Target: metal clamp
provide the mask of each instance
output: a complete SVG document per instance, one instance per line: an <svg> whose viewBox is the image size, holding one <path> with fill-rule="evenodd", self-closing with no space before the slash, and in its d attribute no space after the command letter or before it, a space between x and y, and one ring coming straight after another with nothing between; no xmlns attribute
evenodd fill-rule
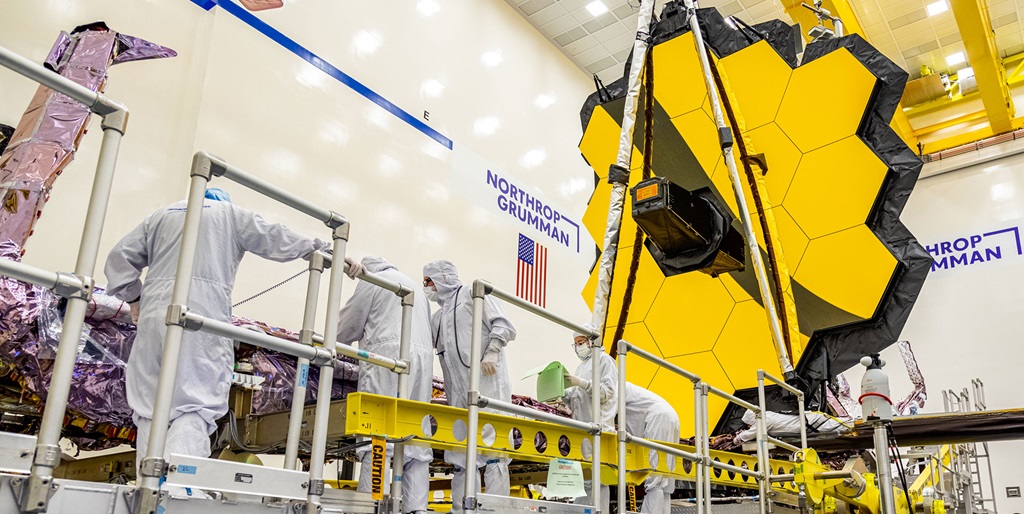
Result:
<svg viewBox="0 0 1024 514"><path fill-rule="evenodd" d="M101 94L97 94L96 100L90 107L91 111L97 114L105 117L116 113L120 111L125 113L127 116L127 108L123 105Z"/></svg>
<svg viewBox="0 0 1024 514"><path fill-rule="evenodd" d="M463 506L465 511L473 510L473 511L477 510L478 505L478 501L476 497L465 497Z"/></svg>
<svg viewBox="0 0 1024 514"><path fill-rule="evenodd" d="M119 107L118 109L103 115L101 122L101 130L113 130L123 135L125 134L129 115L127 109L111 101L105 97L101 96L101 101L105 100Z"/></svg>
<svg viewBox="0 0 1024 514"><path fill-rule="evenodd" d="M472 291L472 298L482 298L490 294L493 290L493 286L486 281L482 280L477 280L473 282Z"/></svg>
<svg viewBox="0 0 1024 514"><path fill-rule="evenodd" d="M57 272L58 279L52 290L56 295L69 299L74 298L89 301L92 297L94 282L91 278L87 277L83 279L71 273Z"/></svg>
<svg viewBox="0 0 1024 514"><path fill-rule="evenodd" d="M307 491L310 495L314 495L319 496L323 495L325 488L325 483L323 479L316 479L310 481L307 486Z"/></svg>
<svg viewBox="0 0 1024 514"><path fill-rule="evenodd" d="M467 393L467 405L475 405L482 408L487 406L487 399L481 396L480 391L472 390Z"/></svg>
<svg viewBox="0 0 1024 514"><path fill-rule="evenodd" d="M140 476L161 478L165 476L168 468L166 461L160 457L145 457L141 462L139 466L138 473Z"/></svg>
<svg viewBox="0 0 1024 514"><path fill-rule="evenodd" d="M189 309L186 305L176 304L172 304L168 306L165 322L166 325L175 325L180 326L189 331L197 331L203 327L202 321L190 319L187 316Z"/></svg>
<svg viewBox="0 0 1024 514"><path fill-rule="evenodd" d="M618 436L617 441L627 443L631 441L632 439L631 435L625 430L618 430Z"/></svg>
<svg viewBox="0 0 1024 514"><path fill-rule="evenodd" d="M331 260L327 254L319 250L310 253L308 271L316 271L323 272L328 267Z"/></svg>
<svg viewBox="0 0 1024 514"><path fill-rule="evenodd" d="M324 223L335 232L333 237L348 240L349 232L349 222L346 217L334 211L330 211L330 218Z"/></svg>
<svg viewBox="0 0 1024 514"><path fill-rule="evenodd" d="M301 329L299 332L299 343L306 345L314 345L314 337L316 334L314 329Z"/></svg>
<svg viewBox="0 0 1024 514"><path fill-rule="evenodd" d="M45 444L40 444L36 446L33 459L33 464L37 466L44 466L50 468L55 468L60 464L61 458L61 451L59 445Z"/></svg>
<svg viewBox="0 0 1024 514"><path fill-rule="evenodd" d="M332 349L320 346L316 347L316 356L310 360L311 364L317 366L321 366L334 363L336 356L336 351Z"/></svg>
<svg viewBox="0 0 1024 514"><path fill-rule="evenodd" d="M203 151L195 153L193 158L193 162L190 176L199 176L203 177L208 181L217 176L223 176L227 170L227 164L224 160Z"/></svg>
<svg viewBox="0 0 1024 514"><path fill-rule="evenodd" d="M402 298L401 303L402 306L414 306L414 291L405 287L405 286L400 284L400 288L395 294Z"/></svg>

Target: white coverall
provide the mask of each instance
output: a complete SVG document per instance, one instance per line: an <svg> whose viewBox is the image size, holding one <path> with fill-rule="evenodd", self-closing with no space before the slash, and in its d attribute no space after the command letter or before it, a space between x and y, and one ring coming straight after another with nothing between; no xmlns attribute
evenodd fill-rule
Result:
<svg viewBox="0 0 1024 514"><path fill-rule="evenodd" d="M108 280L107 293L127 302L141 301L136 339L127 364L126 377L127 398L137 427L137 461L145 457L161 365L167 307L171 299L187 202L181 201L153 213L115 245L108 256L104 270ZM231 316L231 295L239 263L247 251L267 259L282 262L308 257L314 250L326 246L320 241L307 238L282 225L269 223L253 212L224 201L205 200L202 215L188 307L211 319L228 322ZM171 406L170 421L164 459L173 453L202 457L210 456L210 436L216 427L216 421L226 413L234 358L232 340L201 332L184 332ZM149 267L144 285L140 278L142 270Z"/></svg>
<svg viewBox="0 0 1024 514"><path fill-rule="evenodd" d="M604 352L600 352L599 368L600 376L595 380L592 375L592 363L589 357L582 361L576 370L574 376L587 382L579 386L574 386L567 388L563 400L571 410L573 419L588 422L592 422L591 406L592 394L595 384L599 391L601 403L601 410L599 422L608 430L613 430L618 405L617 400L617 369L614 359ZM610 491L608 486L604 485L601 490L602 496L601 512L610 512ZM587 481L586 486L588 495L577 499L575 503L582 503L588 505L593 505L591 482Z"/></svg>
<svg viewBox="0 0 1024 514"><path fill-rule="evenodd" d="M648 390L627 382L626 387L626 404L625 423L627 432L651 440L678 443L680 434L680 423L678 415L664 399ZM644 481L645 495L640 513L649 514L669 514L671 509L670 496L675 489L675 482L672 478L659 475L651 475Z"/></svg>
<svg viewBox="0 0 1024 514"><path fill-rule="evenodd" d="M431 316L431 324L434 346L442 365L447 400L450 406L466 408L469 383L469 366L473 311L471 286L461 284L453 263L442 259L424 265L423 274L432 280L437 290L440 309ZM505 316L499 303L488 295L484 300L482 331L482 355L497 352L497 372L491 376L481 372L480 381L480 393L484 396L511 403L511 387L505 349L508 342L514 340L516 333L512 324ZM476 468L484 468L485 493L508 496L510 489L508 463L511 459L494 456L478 455ZM445 451L445 460L456 467L451 485L452 491L453 512L462 512L465 489L465 453L461 451Z"/></svg>
<svg viewBox="0 0 1024 514"><path fill-rule="evenodd" d="M360 349L395 359L400 358L401 319L402 315L401 298L392 292L360 280L351 297L341 311L337 341L347 345L359 340ZM409 399L430 403L432 390L432 339L430 329L430 310L428 301L414 281L381 257L364 257L361 263L368 271L388 280L402 284L414 292L408 386ZM433 454L429 447L407 445L404 450L404 462L402 480L403 513L426 511L429 480L429 465ZM360 362L358 391L394 397L398 397L398 375L384 367ZM369 446L357 449L361 462L358 490L364 492L371 491L371 454ZM388 444L388 453L392 454L394 445ZM389 489L391 481L385 481Z"/></svg>
<svg viewBox="0 0 1024 514"><path fill-rule="evenodd" d="M799 416L768 411L764 417L769 435L777 437L789 435L799 435L800 431ZM851 426L845 424L839 419L817 412L806 412L805 416L808 433L842 433L850 430ZM734 442L741 443L756 440L755 414L751 410L746 410L742 417L742 421L748 425L747 429L736 435Z"/></svg>

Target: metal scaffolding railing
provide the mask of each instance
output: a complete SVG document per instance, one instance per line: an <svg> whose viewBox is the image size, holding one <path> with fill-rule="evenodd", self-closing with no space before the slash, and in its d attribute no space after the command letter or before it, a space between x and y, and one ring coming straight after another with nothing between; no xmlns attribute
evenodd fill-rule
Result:
<svg viewBox="0 0 1024 514"><path fill-rule="evenodd" d="M479 420L480 408L488 407L508 413L545 421L563 426L587 431L593 435L592 464L592 496L595 514L600 512L601 498L600 482L601 448L600 436L602 428L598 419L600 412L600 395L592 394L591 410L593 419L589 423L546 414L535 410L521 407L502 400L485 397L480 394L480 370L482 347L483 308L485 297L489 295L586 336L591 340L592 377L599 377L599 354L603 351L599 340L600 334L498 288L483 280L475 280L472 287L473 310L470 361L470 381L467 401L468 415L467 464L475 462L478 454ZM475 511L477 507L476 473L466 472L464 510Z"/></svg>
<svg viewBox="0 0 1024 514"><path fill-rule="evenodd" d="M806 448L806 430L802 403L803 397L802 393L759 369L759 405L755 405L706 383L697 375L637 347L621 339L617 345L618 362L619 414L618 445L618 502L622 513L626 502L626 444L632 442L643 447L696 463L696 507L698 514L709 514L711 509L711 473L716 469L750 477L757 481L759 489L758 499L760 512L765 513L768 509L767 503L771 477L767 442L797 451L801 450L769 436L765 422L764 379L768 379L797 394L801 404L801 428L803 448ZM694 411L695 453L687 452L631 434L626 429L624 421L628 406L626 400L627 380L627 356L631 353L666 370L682 376L693 383L694 399ZM708 403L708 395L715 395L739 406L748 409L755 414L758 469L752 470L713 460L710 453Z"/></svg>
<svg viewBox="0 0 1024 514"><path fill-rule="evenodd" d="M63 326L33 457L30 477L22 482L18 503L23 512L45 512L52 492L53 470L61 463L60 439L74 365L86 311L93 293L93 277L121 139L127 129L128 109L103 95L74 82L5 48L0 46L0 65L82 103L102 118L103 135L76 261L73 274L52 272L10 260L0 259L0 274L49 289L68 300L63 321Z"/></svg>
<svg viewBox="0 0 1024 514"><path fill-rule="evenodd" d="M398 359L375 354L336 343L342 287L345 265L331 266L332 259L343 264L349 231L348 221L337 213L320 207L264 181L205 152L198 152L193 159L189 192L174 287L167 313L167 330L148 449L139 468L140 483L133 500L136 513L153 513L158 505L161 480L167 475L167 463L163 460L169 417L171 395L174 389L183 331L199 331L278 351L298 358L299 372L311 365L319 367L321 384L330 384L333 380L335 356L339 354L385 368L399 374L399 397L406 398L412 321L413 291L408 287L370 273L363 274L358 278L395 293L402 301L402 321L400 355ZM205 189L214 176L226 178L325 223L331 231L333 250L331 255L316 250L309 258L310 277L307 286L300 341L295 343L235 326L225 321L210 319L188 309L187 302L198 241ZM323 472L326 450L331 387L320 387L317 394L306 499L308 511L315 511L324 492ZM292 413L286 442L285 469L294 474L297 463L299 438L306 385L297 380L293 396ZM323 336L314 332L320 282L325 267L331 267ZM393 469L392 498L399 499L401 495L402 444L398 444L393 456L398 464Z"/></svg>

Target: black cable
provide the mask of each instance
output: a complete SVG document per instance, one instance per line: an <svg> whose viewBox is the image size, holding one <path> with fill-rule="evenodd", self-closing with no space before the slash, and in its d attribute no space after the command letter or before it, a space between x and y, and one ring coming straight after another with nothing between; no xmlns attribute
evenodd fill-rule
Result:
<svg viewBox="0 0 1024 514"><path fill-rule="evenodd" d="M887 425L886 427L890 443L890 453L895 453L895 458L901 482L909 510L913 512L914 508L910 498L906 478L906 474L902 462L902 458L898 446L898 444L893 431L891 425Z"/></svg>
<svg viewBox="0 0 1024 514"><path fill-rule="evenodd" d="M304 270L258 293L232 305L232 309L233 308L248 302L257 298L299 277L309 271L308 268Z"/></svg>

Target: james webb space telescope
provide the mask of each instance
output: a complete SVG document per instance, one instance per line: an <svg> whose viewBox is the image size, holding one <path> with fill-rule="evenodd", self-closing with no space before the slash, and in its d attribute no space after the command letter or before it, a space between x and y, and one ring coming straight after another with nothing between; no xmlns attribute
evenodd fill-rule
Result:
<svg viewBox="0 0 1024 514"><path fill-rule="evenodd" d="M694 271L701 271L714 277L722 273L743 270L745 257L744 253L745 245L743 237L733 225L733 217L708 188L691 192L663 177L654 177L641 182L631 190L633 205L632 216L647 237L645 245L666 277Z"/></svg>

